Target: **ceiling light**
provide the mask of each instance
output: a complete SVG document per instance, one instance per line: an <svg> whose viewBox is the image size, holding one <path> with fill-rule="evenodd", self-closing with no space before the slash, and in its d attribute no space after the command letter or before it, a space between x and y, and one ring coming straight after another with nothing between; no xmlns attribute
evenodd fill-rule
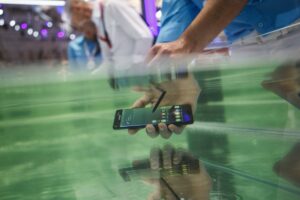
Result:
<svg viewBox="0 0 300 200"><path fill-rule="evenodd" d="M71 41L72 40L76 39L76 35L75 34L71 34L69 37Z"/></svg>
<svg viewBox="0 0 300 200"><path fill-rule="evenodd" d="M34 31L33 34L33 35L36 39L39 35L39 32L38 31Z"/></svg>
<svg viewBox="0 0 300 200"><path fill-rule="evenodd" d="M31 28L30 27L27 31L28 36L29 35L32 35L33 33L33 29Z"/></svg>
<svg viewBox="0 0 300 200"><path fill-rule="evenodd" d="M4 19L0 19L0 26L3 26L5 24L5 20Z"/></svg>
<svg viewBox="0 0 300 200"><path fill-rule="evenodd" d="M10 26L12 27L16 25L16 21L15 20L11 20L9 23Z"/></svg>
<svg viewBox="0 0 300 200"><path fill-rule="evenodd" d="M16 31L19 31L20 29L20 25L16 25L15 28Z"/></svg>
<svg viewBox="0 0 300 200"><path fill-rule="evenodd" d="M53 26L53 23L50 21L46 23L47 27L50 28Z"/></svg>

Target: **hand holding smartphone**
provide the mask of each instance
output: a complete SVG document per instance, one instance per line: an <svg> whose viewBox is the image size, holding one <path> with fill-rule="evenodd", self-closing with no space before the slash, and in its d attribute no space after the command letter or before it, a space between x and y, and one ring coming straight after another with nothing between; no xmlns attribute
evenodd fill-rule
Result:
<svg viewBox="0 0 300 200"><path fill-rule="evenodd" d="M127 109L117 110L115 114L114 124L113 125L113 129L133 129L144 128L147 124L151 124L155 126L161 123L168 125L173 124L177 126L187 125L193 123L193 114L191 106L187 104L183 105L165 106L159 108L154 112L152 112L152 108L139 108Z"/></svg>

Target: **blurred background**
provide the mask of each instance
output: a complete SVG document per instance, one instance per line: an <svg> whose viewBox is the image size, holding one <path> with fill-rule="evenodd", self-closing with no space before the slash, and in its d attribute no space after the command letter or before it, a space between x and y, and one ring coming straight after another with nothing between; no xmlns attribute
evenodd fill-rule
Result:
<svg viewBox="0 0 300 200"><path fill-rule="evenodd" d="M65 0L31 0L25 1L19 0L7 1L0 1L0 64L1 68L31 64L43 64L43 67L55 67L63 65L67 65L67 46L69 41L75 40L79 33L71 29L69 22L70 20L64 13ZM146 19L146 11L145 6L148 2L148 1L138 0L129 0L129 2L144 19ZM159 23L161 15L160 11L161 1L149 1L150 3L157 5L157 13L155 13Z"/></svg>

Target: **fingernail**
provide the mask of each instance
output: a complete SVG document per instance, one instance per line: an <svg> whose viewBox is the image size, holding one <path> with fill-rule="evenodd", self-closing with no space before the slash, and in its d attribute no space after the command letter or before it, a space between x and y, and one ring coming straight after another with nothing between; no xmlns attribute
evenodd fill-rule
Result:
<svg viewBox="0 0 300 200"><path fill-rule="evenodd" d="M171 132L175 132L176 131L172 128L170 127L168 128Z"/></svg>
<svg viewBox="0 0 300 200"><path fill-rule="evenodd" d="M147 127L146 129L148 133L154 133L154 129L151 127Z"/></svg>
<svg viewBox="0 0 300 200"><path fill-rule="evenodd" d="M163 131L166 129L162 126L159 126L159 128L162 132Z"/></svg>

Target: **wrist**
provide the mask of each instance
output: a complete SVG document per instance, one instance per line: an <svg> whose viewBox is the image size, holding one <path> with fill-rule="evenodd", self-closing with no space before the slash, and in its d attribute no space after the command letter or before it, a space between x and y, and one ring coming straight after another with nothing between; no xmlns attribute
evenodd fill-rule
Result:
<svg viewBox="0 0 300 200"><path fill-rule="evenodd" d="M188 33L183 33L181 37L179 39L182 44L183 48L186 49L186 53L195 53L200 52L202 51L204 47L200 42L199 37L196 36L192 34Z"/></svg>

